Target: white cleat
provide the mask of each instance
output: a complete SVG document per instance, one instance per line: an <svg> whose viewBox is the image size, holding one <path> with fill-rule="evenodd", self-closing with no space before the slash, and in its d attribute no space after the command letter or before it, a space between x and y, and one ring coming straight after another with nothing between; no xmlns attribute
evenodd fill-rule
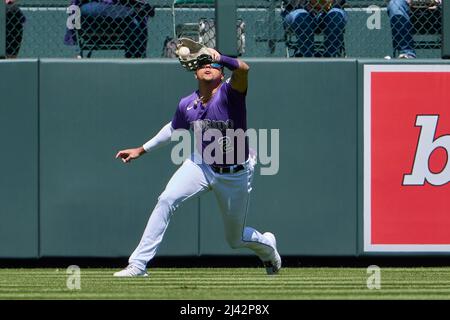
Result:
<svg viewBox="0 0 450 320"><path fill-rule="evenodd" d="M114 277L147 277L148 275L146 271L145 270L141 270L135 266L131 265L128 266L124 269L118 272L114 273Z"/></svg>
<svg viewBox="0 0 450 320"><path fill-rule="evenodd" d="M271 244L274 249L274 253L273 251L272 257L269 261L265 261L263 262L266 269L267 274L269 275L273 275L278 273L281 268L281 258L277 250L276 243L276 239L274 235L270 232L267 232L263 234L266 238L268 238L271 243Z"/></svg>

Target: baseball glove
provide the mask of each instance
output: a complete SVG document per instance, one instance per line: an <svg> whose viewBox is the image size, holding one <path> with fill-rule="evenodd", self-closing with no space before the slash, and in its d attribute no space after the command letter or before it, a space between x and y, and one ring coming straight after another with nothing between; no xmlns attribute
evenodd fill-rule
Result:
<svg viewBox="0 0 450 320"><path fill-rule="evenodd" d="M189 71L195 71L200 66L206 64L212 63L213 61L212 57L210 52L206 46L200 43L194 41L188 38L179 38L178 40L176 54L182 66Z"/></svg>

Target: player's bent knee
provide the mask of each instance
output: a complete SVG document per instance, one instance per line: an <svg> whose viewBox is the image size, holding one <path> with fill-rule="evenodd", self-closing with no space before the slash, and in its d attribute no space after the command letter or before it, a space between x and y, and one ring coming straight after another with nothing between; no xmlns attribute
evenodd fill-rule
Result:
<svg viewBox="0 0 450 320"><path fill-rule="evenodd" d="M158 206L164 206L168 208L171 213L172 213L176 210L178 206L176 203L177 202L176 199L175 199L169 195L164 193L163 193L159 196L158 201Z"/></svg>

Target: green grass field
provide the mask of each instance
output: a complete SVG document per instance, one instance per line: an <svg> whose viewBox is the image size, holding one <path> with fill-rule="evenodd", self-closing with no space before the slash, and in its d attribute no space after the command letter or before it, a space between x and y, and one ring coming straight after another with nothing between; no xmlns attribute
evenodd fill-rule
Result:
<svg viewBox="0 0 450 320"><path fill-rule="evenodd" d="M111 274L118 269L81 269L81 290L69 290L66 285L67 278L66 269L0 269L0 299L180 299L209 300L222 299L226 300L245 299L374 299L450 299L450 267L437 268L381 268L381 289L368 290L366 283L368 276L365 268L284 268L281 273L275 276L266 276L263 268L157 268L150 270L150 276L146 278L113 278Z"/></svg>

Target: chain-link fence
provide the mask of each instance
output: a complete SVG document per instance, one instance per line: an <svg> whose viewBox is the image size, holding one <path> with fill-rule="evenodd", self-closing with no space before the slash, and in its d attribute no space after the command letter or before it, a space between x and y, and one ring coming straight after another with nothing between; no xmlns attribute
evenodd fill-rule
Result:
<svg viewBox="0 0 450 320"><path fill-rule="evenodd" d="M239 12L244 16L253 11L260 13L254 15L256 19L244 19L251 21L253 25L247 24L248 54L253 55L252 44L260 49L254 55L297 57L365 57L369 58L398 57L410 58L415 56L423 58L439 58L441 43L441 25L442 15L441 4L433 0L324 0L302 0L272 1L260 1L260 5L253 8L240 7Z"/></svg>
<svg viewBox="0 0 450 320"><path fill-rule="evenodd" d="M421 58L440 57L442 12L440 0L285 0L237 0L236 38L238 42L239 54L246 57L356 57L381 58L386 56L407 58L416 56ZM7 2L7 56L30 57L74 57L78 56L148 58L174 56L175 38L185 36L198 40L209 46L215 47L214 0L0 0Z"/></svg>

